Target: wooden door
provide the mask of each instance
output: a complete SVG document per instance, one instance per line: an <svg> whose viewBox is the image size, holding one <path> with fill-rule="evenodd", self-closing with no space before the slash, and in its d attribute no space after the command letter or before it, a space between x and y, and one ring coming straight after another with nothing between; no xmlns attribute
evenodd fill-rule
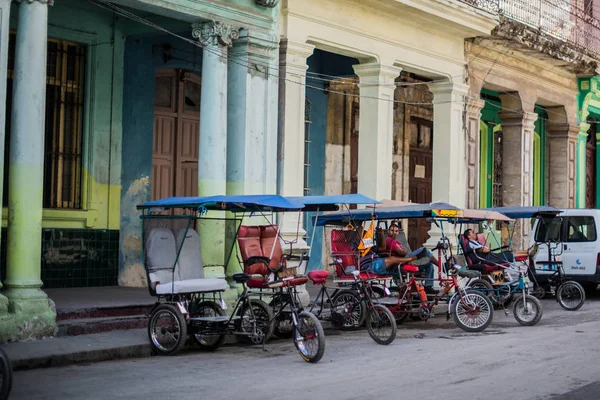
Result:
<svg viewBox="0 0 600 400"><path fill-rule="evenodd" d="M430 203L432 200L432 140L433 125L431 121L413 118L410 125L410 155L409 172L410 176L409 181L409 201L416 203ZM408 219L408 243L412 250L414 250L422 246L429 238L428 232L431 228L431 224L427 224L423 219Z"/></svg>
<svg viewBox="0 0 600 400"><path fill-rule="evenodd" d="M200 98L200 79L197 75L180 70L159 70L156 75L155 82L155 95L152 172L151 182L152 200L172 196L198 196L198 165Z"/></svg>

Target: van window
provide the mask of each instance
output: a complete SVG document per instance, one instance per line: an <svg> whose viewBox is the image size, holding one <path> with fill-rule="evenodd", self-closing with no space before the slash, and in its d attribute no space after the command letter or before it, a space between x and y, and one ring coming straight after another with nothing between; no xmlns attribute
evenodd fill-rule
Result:
<svg viewBox="0 0 600 400"><path fill-rule="evenodd" d="M539 243L552 242L561 242L561 236L562 218L540 217L537 230L535 234L535 241Z"/></svg>
<svg viewBox="0 0 600 400"><path fill-rule="evenodd" d="M567 239L568 242L591 242L596 241L597 236L595 224L594 217L590 216L576 216L572 217L569 217L567 223L568 224Z"/></svg>

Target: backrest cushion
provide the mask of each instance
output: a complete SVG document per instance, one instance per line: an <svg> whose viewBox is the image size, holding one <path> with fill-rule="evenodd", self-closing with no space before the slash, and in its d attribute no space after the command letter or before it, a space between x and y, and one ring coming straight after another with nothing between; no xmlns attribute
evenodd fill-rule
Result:
<svg viewBox="0 0 600 400"><path fill-rule="evenodd" d="M269 265L271 270L275 271L280 268L280 262L283 252L280 238L278 234L278 225L267 225L265 226L261 226L261 245L262 251L264 256L270 259Z"/></svg>
<svg viewBox="0 0 600 400"><path fill-rule="evenodd" d="M175 239L171 230L164 228L155 228L150 231L146 243L146 264L151 282L167 283L172 282L173 272L173 267L177 256Z"/></svg>
<svg viewBox="0 0 600 400"><path fill-rule="evenodd" d="M176 242L177 250L181 249L179 255L176 277L178 276L179 280L200 279L204 278L203 264L201 256L199 236L195 230L183 228L177 231L176 238Z"/></svg>
<svg viewBox="0 0 600 400"><path fill-rule="evenodd" d="M245 261L251 257L263 257L263 254L261 246L261 240L260 236L261 234L259 226L240 226L238 233L238 243L242 259L244 263L244 272L248 274L257 274L266 275L268 271L265 265L261 263L257 263L252 265L246 265Z"/></svg>

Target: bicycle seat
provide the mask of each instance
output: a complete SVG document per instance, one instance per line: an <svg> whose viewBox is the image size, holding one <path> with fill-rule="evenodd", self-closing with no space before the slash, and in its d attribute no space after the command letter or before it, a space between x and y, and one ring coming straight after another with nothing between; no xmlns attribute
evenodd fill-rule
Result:
<svg viewBox="0 0 600 400"><path fill-rule="evenodd" d="M462 270L458 271L458 276L465 278L474 279L480 278L481 277L481 273L479 271L471 270Z"/></svg>
<svg viewBox="0 0 600 400"><path fill-rule="evenodd" d="M308 274L308 278L316 285L325 284L330 273L326 270L313 270L315 271L310 271Z"/></svg>
<svg viewBox="0 0 600 400"><path fill-rule="evenodd" d="M419 268L417 266L411 265L403 265L402 267L402 271L409 273L414 273L419 272Z"/></svg>
<svg viewBox="0 0 600 400"><path fill-rule="evenodd" d="M243 283L247 282L252 279L253 279L253 275L242 273L232 274L232 279L237 283Z"/></svg>

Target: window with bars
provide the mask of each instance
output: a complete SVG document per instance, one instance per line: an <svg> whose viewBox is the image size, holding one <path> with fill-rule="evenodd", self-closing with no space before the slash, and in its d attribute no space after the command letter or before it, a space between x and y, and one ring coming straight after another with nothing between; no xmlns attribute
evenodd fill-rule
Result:
<svg viewBox="0 0 600 400"><path fill-rule="evenodd" d="M50 38L47 45L46 96L44 158L43 207L57 209L81 209L81 184L84 90L86 50L85 45ZM11 32L9 42L6 113L6 136L4 160L5 164L3 205L7 206L11 124L12 96L15 54L15 33Z"/></svg>

